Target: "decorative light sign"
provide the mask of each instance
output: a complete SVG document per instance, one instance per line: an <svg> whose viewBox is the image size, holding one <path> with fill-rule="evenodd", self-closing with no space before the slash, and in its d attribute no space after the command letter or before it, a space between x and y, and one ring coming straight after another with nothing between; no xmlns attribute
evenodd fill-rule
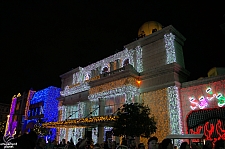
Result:
<svg viewBox="0 0 225 149"><path fill-rule="evenodd" d="M221 139L225 139L225 129L224 125L225 123L224 119L225 113L224 111L225 109L223 106L222 108L218 108L199 110L193 111L187 116L187 120L188 132L186 133L195 134L204 134L205 138L206 136L205 140L209 140L214 142ZM193 140L194 142L197 141L197 142L200 140L196 139L198 140Z"/></svg>
<svg viewBox="0 0 225 149"><path fill-rule="evenodd" d="M203 109L209 106L209 101L212 101L213 99L217 99L218 103L219 108L220 107L223 107L225 104L225 98L221 93L213 94L212 88L208 87L206 90L206 92L209 96L206 97L202 96L201 96L197 99L194 97L189 97L189 100L191 104L190 108L193 110L198 109L196 108Z"/></svg>

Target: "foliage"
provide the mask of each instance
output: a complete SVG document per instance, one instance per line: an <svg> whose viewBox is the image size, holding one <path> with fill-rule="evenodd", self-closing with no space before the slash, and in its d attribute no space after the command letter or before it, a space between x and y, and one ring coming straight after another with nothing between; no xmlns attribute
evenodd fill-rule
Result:
<svg viewBox="0 0 225 149"><path fill-rule="evenodd" d="M117 114L119 116L118 117L114 125L114 127L113 132L115 136L123 136L140 137L140 136L148 138L151 134L155 133L157 128L156 126L156 122L154 121L154 117L150 117L150 111L149 107L142 105L144 104L136 103L131 103L127 104L124 104L122 109L119 110Z"/></svg>
<svg viewBox="0 0 225 149"><path fill-rule="evenodd" d="M0 121L0 135L4 135L5 131L6 123L6 121L2 121L1 123Z"/></svg>
<svg viewBox="0 0 225 149"><path fill-rule="evenodd" d="M38 123L34 125L33 132L34 130L37 134L37 135L41 136L45 136L49 134L49 129L43 126L39 123Z"/></svg>

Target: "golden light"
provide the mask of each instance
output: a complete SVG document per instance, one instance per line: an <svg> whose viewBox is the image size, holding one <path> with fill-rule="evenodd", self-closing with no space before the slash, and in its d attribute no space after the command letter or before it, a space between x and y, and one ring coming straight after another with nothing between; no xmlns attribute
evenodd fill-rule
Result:
<svg viewBox="0 0 225 149"><path fill-rule="evenodd" d="M137 82L140 86L141 82L140 79L139 81L138 79Z"/></svg>

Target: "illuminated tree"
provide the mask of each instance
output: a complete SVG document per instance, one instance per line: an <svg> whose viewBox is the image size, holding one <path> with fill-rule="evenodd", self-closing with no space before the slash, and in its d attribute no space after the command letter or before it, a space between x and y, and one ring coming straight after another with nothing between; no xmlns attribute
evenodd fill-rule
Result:
<svg viewBox="0 0 225 149"><path fill-rule="evenodd" d="M39 123L38 123L34 125L33 132L34 130L37 134L37 135L41 136L45 136L49 135L49 129L43 126Z"/></svg>
<svg viewBox="0 0 225 149"><path fill-rule="evenodd" d="M142 105L144 104L136 103L131 103L127 104L124 104L122 109L119 110L117 114L119 116L118 117L115 122L113 132L115 136L124 136L139 137L141 136L146 138L150 137L151 134L155 133L157 128L156 126L156 122L154 121L154 117L150 117L150 111L149 107Z"/></svg>

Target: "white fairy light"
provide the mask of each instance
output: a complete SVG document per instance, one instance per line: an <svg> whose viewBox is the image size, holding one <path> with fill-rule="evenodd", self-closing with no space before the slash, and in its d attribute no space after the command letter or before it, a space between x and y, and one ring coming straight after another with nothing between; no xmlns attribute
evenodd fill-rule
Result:
<svg viewBox="0 0 225 149"><path fill-rule="evenodd" d="M82 83L82 84L69 88L69 86L66 86L64 90L62 91L60 91L61 96L65 96L63 97L67 96L81 92L89 90L90 88L89 84L86 82Z"/></svg>
<svg viewBox="0 0 225 149"><path fill-rule="evenodd" d="M119 95L128 94L128 93L132 95L133 96L135 96L139 94L139 89L136 87L131 85L127 85L125 86L124 86L116 88L110 90L97 93L93 94L90 94L88 97L89 100L95 100L99 98L107 98L114 97Z"/></svg>
<svg viewBox="0 0 225 149"><path fill-rule="evenodd" d="M182 128L181 119L181 115L180 102L178 88L175 86L170 86L172 87L168 87L167 90L168 102L170 118L170 128L171 134L182 134ZM180 144L180 140L176 140L175 144Z"/></svg>
<svg viewBox="0 0 225 149"><path fill-rule="evenodd" d="M64 97L84 91L89 90L90 88L89 84L86 82L89 78L89 81L92 77L96 77L95 76L91 76L91 71L94 70L98 69L100 75L102 73L102 69L105 67L107 67L109 71L110 69L110 62L114 62L117 60L121 60L122 63L120 64L118 69L122 67L123 67L123 62L128 59L129 59L129 64L131 64L139 73L143 71L142 52L142 50L140 46L138 46L134 49L136 50L132 49L128 50L127 48L124 50L106 58L102 60L87 66L83 68L81 67L79 67L79 71L73 74L73 78L72 85L76 85L72 87L69 87L69 85L66 86L64 90L60 92L61 96L65 96ZM134 60L134 56L136 55L136 57ZM136 58L136 62L135 60Z"/></svg>
<svg viewBox="0 0 225 149"><path fill-rule="evenodd" d="M171 32L170 34L166 34L164 35L165 45L167 57L167 64L169 64L175 62L176 62L176 56L175 49L174 45L175 35L174 36Z"/></svg>

